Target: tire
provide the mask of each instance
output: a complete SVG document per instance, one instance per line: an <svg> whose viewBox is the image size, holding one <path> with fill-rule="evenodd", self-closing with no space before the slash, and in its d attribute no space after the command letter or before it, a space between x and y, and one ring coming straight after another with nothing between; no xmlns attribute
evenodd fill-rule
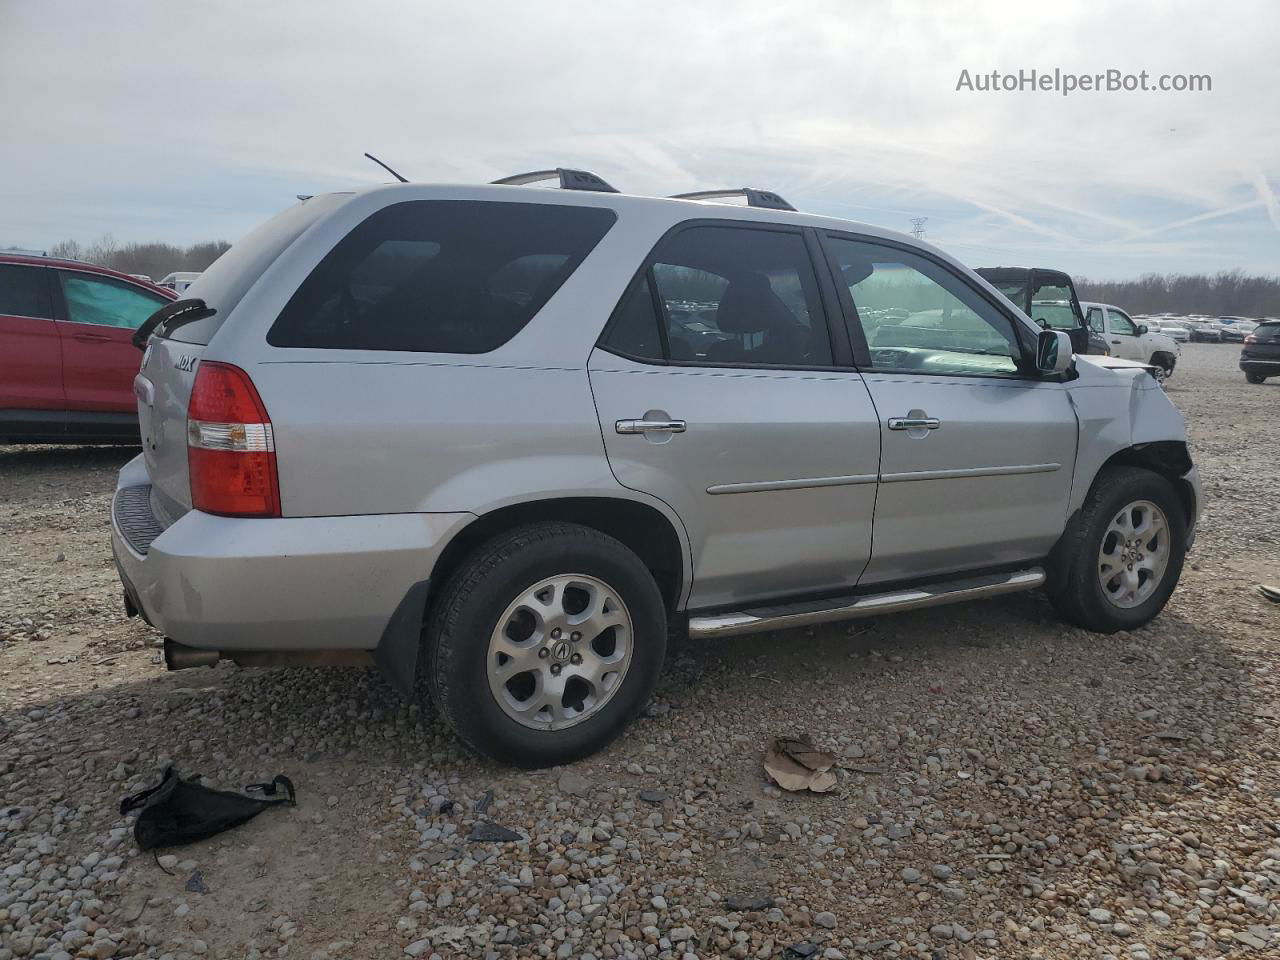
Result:
<svg viewBox="0 0 1280 960"><path fill-rule="evenodd" d="M1185 560L1187 527L1183 504L1169 480L1149 470L1131 467L1108 467L1096 479L1079 513L1072 521L1050 559L1047 592L1054 607L1065 620L1089 630L1106 634L1142 627L1161 612L1177 583ZM1126 548L1122 536L1113 536L1113 524L1126 516L1126 508L1142 503L1155 507L1163 517L1164 538L1138 544L1131 551L1143 559L1125 564ZM1164 559L1158 577L1149 569L1132 595L1125 595L1128 573L1133 571L1140 580L1162 550ZM1105 573L1117 572L1104 589L1103 545L1117 558L1106 566ZM1127 515L1132 528L1134 516L1150 518L1154 512L1144 507ZM1141 540L1140 532L1132 539Z"/></svg>
<svg viewBox="0 0 1280 960"><path fill-rule="evenodd" d="M1248 383L1256 385L1263 384L1267 378L1263 375L1252 373L1246 373L1245 376Z"/></svg>
<svg viewBox="0 0 1280 960"><path fill-rule="evenodd" d="M451 576L427 617L426 679L432 698L454 731L470 748L499 761L530 769L565 763L593 754L615 738L650 698L665 659L668 620L661 592L643 561L619 541L590 528L566 523L540 523L519 527L478 547ZM598 609L598 622L618 621L593 638L571 628L574 620ZM564 687L562 696L550 695L557 685ZM505 668L514 672L504 680L498 672Z"/></svg>
<svg viewBox="0 0 1280 960"><path fill-rule="evenodd" d="M1153 355L1150 362L1156 369L1155 377L1162 387L1167 385L1167 381L1172 374L1175 366L1175 359L1166 353L1161 352Z"/></svg>

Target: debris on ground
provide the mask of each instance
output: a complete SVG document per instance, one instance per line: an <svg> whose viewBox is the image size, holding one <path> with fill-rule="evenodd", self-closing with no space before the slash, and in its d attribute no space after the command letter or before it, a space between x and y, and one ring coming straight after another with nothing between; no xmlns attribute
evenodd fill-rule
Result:
<svg viewBox="0 0 1280 960"><path fill-rule="evenodd" d="M808 734L797 737L782 737L774 739L765 755L764 765L766 773L775 784L782 789L791 792L809 791L822 794L835 788L837 781L836 775L830 771L837 761L834 754L816 748Z"/></svg>

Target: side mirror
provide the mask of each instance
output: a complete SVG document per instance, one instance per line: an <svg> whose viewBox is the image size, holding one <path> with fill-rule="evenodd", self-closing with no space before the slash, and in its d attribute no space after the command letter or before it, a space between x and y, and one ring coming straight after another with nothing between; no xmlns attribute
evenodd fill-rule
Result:
<svg viewBox="0 0 1280 960"><path fill-rule="evenodd" d="M1137 327L1137 334L1140 336L1144 335L1148 333L1148 329L1147 325L1143 324L1139 324Z"/></svg>
<svg viewBox="0 0 1280 960"><path fill-rule="evenodd" d="M1047 375L1063 373L1072 367L1072 345L1069 335L1061 331L1045 330L1039 334L1037 344L1037 368L1040 373Z"/></svg>

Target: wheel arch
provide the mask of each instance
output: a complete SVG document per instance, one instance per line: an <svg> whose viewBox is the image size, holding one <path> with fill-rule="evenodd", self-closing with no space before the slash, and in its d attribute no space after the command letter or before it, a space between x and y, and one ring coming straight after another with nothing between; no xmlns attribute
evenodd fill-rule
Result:
<svg viewBox="0 0 1280 960"><path fill-rule="evenodd" d="M615 538L637 554L654 575L669 614L673 614L683 605L691 580L690 553L686 538L678 523L657 507L643 501L613 496L566 496L510 503L483 513L456 533L438 557L431 572L432 586L442 586L465 557L481 543L512 527L535 522L566 522L588 527Z"/></svg>
<svg viewBox="0 0 1280 960"><path fill-rule="evenodd" d="M508 529L530 523L557 521L582 525L614 537L636 553L654 575L669 616L674 616L687 599L692 577L691 553L681 522L656 506L640 500L614 496L564 496L505 504L481 514L454 534L424 577L410 589L389 621L374 652L374 660L389 683L407 697L413 697L424 626L437 597L450 576L477 546Z"/></svg>
<svg viewBox="0 0 1280 960"><path fill-rule="evenodd" d="M1178 494L1189 527L1193 524L1197 513L1196 492L1185 476L1194 468L1187 442L1175 440L1163 440L1134 444L1111 455L1101 466L1095 475L1093 482L1110 466L1129 466L1147 469L1164 477L1171 482Z"/></svg>

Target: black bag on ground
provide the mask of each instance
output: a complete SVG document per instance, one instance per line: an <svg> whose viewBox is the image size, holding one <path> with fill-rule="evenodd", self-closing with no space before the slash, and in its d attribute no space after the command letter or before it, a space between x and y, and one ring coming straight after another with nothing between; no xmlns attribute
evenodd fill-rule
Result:
<svg viewBox="0 0 1280 960"><path fill-rule="evenodd" d="M180 778L173 767L168 766L159 785L124 798L120 804L121 815L139 810L133 833L141 850L183 845L204 839L246 822L268 807L283 804L296 806L294 785L285 775L277 775L271 783L247 785L246 790L260 792L266 796L259 798L212 789L198 782L200 774L188 780ZM275 797L279 785L287 795Z"/></svg>

